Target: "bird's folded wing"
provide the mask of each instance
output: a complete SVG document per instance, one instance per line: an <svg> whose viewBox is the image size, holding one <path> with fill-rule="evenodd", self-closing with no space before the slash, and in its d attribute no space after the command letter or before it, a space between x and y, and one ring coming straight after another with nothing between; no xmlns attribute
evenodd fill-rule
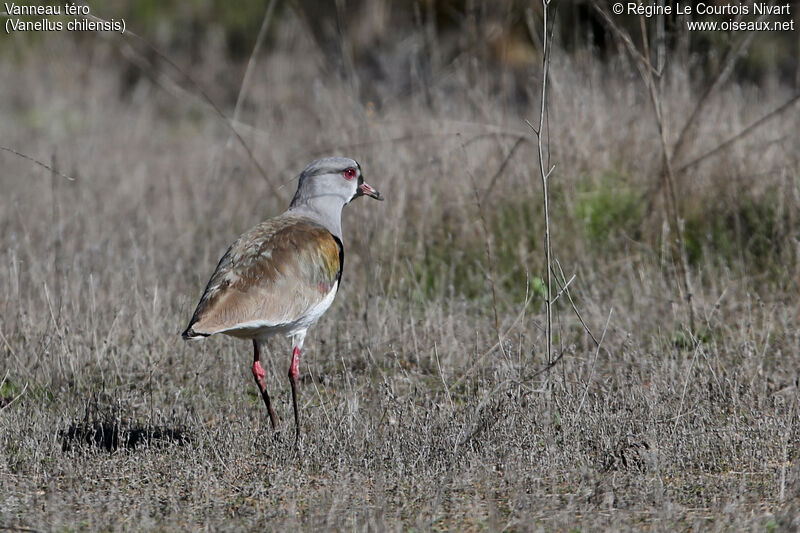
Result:
<svg viewBox="0 0 800 533"><path fill-rule="evenodd" d="M342 258L341 243L324 227L307 219L283 216L262 223L241 236L227 251L220 261L208 284L185 333L185 337L204 336L245 328L269 328L290 324L303 317L306 312L326 297L341 276Z"/></svg>

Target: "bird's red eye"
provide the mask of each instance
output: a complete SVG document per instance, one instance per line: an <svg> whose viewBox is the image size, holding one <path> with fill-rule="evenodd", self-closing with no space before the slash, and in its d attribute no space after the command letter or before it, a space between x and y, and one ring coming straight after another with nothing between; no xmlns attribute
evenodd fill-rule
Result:
<svg viewBox="0 0 800 533"><path fill-rule="evenodd" d="M355 168L347 168L344 172L344 176L347 180L351 180L355 178L357 173Z"/></svg>

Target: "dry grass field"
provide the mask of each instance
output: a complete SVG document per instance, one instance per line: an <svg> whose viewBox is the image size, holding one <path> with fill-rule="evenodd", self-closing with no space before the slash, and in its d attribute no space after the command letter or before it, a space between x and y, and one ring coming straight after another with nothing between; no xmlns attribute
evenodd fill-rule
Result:
<svg viewBox="0 0 800 533"><path fill-rule="evenodd" d="M194 84L133 38L107 35L4 36L0 57L0 143L57 168L72 182L5 150L0 160L0 529L32 531L125 530L606 530L789 531L800 527L798 270L800 186L800 112L795 104L711 157L675 176L697 318L690 331L658 184L661 165L659 134L646 88L622 51L602 61L593 54L554 51L550 69L549 146L553 253L565 275L574 307L600 344L593 343L563 291L553 306L555 366L546 366L542 190L534 135L524 120L537 120L541 64L536 58L518 84L509 66L490 69L465 54L420 75L411 63L402 88L332 73L302 24L284 12L255 61L235 126L266 173L263 177L197 87L201 87L231 117L247 61L230 62L211 37L203 53L175 58ZM252 345L226 337L188 344L179 337L219 256L239 233L286 208L304 164L323 155L352 155L386 202L355 201L344 212L346 260L342 286L334 306L310 332L301 364L302 442L294 448L288 379L289 341L277 337L263 366L285 431L274 436L250 372ZM676 167L706 152L795 95L798 89L775 73L758 80L731 78L712 95ZM671 143L703 91L696 74L674 62L664 76L664 111Z"/></svg>

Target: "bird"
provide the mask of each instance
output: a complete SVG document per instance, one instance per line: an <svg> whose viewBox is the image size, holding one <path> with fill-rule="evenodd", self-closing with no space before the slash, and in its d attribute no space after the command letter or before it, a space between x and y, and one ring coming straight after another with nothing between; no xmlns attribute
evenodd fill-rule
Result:
<svg viewBox="0 0 800 533"><path fill-rule="evenodd" d="M252 373L268 412L272 429L278 430L278 421L265 385L265 373L260 362L268 338L274 335L284 335L291 338L292 349L288 374L290 383L295 425L295 443L300 439L300 428L297 395L300 356L308 329L316 323L332 304L340 286L344 261L344 249L341 217L344 206L362 195L383 201L382 194L365 182L358 162L348 157L327 157L310 162L299 175L298 188L287 210L276 217L263 221L240 236L227 250L219 261L182 336L186 340L201 339L218 334L252 340L254 349Z"/></svg>

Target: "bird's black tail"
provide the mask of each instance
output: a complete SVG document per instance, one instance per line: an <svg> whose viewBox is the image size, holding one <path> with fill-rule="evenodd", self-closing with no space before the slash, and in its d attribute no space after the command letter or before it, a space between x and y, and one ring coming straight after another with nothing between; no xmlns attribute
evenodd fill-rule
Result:
<svg viewBox="0 0 800 533"><path fill-rule="evenodd" d="M184 340L194 340L204 338L209 336L210 334L194 332L191 324L181 335Z"/></svg>

